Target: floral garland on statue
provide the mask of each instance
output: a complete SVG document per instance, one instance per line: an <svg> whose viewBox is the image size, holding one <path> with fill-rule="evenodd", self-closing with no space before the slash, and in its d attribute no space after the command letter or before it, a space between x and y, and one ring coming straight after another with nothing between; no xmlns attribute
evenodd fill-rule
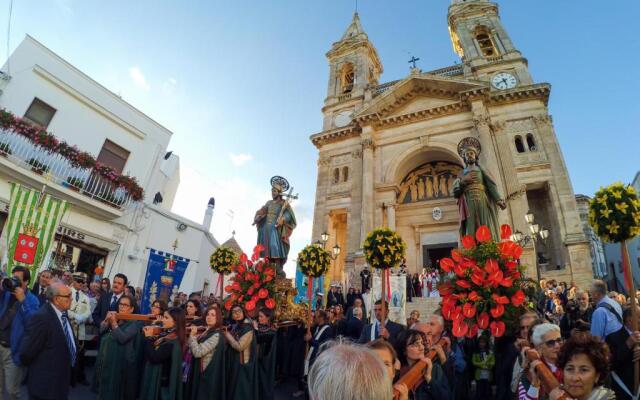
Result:
<svg viewBox="0 0 640 400"><path fill-rule="evenodd" d="M276 271L268 262L268 258L260 258L260 254L265 248L261 245L257 245L254 249L253 253L250 259L244 253L240 256L238 264L233 267L235 274L231 279L232 283L225 287L225 292L229 294L225 299L224 306L226 310L230 310L234 304L238 304L243 307L247 312L263 306L269 309L274 309L276 305L275 297L275 279Z"/></svg>
<svg viewBox="0 0 640 400"><path fill-rule="evenodd" d="M232 250L226 247L219 247L210 255L210 264L212 271L218 273L218 282L216 288L216 293L220 293L222 297L222 288L225 274L231 273L234 266L238 264L238 257Z"/></svg>
<svg viewBox="0 0 640 400"><path fill-rule="evenodd" d="M70 145L64 141L59 140L56 136L48 132L40 126L34 125L15 115L3 109L0 109L0 128L11 131L30 140L34 144L42 148L50 153L56 153L67 159L74 168L93 169L101 176L115 185L126 190L134 201L138 201L142 200L144 196L144 192L137 182L136 178L119 174L112 168L97 161L90 153L79 150L76 146Z"/></svg>
<svg viewBox="0 0 640 400"><path fill-rule="evenodd" d="M474 237L468 234L461 239L463 249L453 249L450 258L440 259L440 267L445 275L438 287L442 299L441 310L443 318L453 322L453 333L455 337L475 337L480 329L489 329L491 336L500 337L504 335L507 326L511 326L526 309L526 292L530 286L528 281L523 277L525 268L518 263L523 250L520 246L509 239L512 233L509 225L501 225L501 242L492 240L490 231L487 226L479 227Z"/></svg>
<svg viewBox="0 0 640 400"><path fill-rule="evenodd" d="M606 242L613 242L620 243L631 239L640 234L640 201L637 196L635 189L631 186L620 183L615 183L605 188L601 188L590 202L589 221L596 234Z"/></svg>

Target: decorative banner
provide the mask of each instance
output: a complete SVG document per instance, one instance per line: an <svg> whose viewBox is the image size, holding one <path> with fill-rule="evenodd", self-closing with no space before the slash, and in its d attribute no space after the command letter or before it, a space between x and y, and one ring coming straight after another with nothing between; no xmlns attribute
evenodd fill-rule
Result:
<svg viewBox="0 0 640 400"><path fill-rule="evenodd" d="M293 301L297 304L302 303L307 303L308 301L307 290L308 292L308 277L302 273L298 268L296 274L295 286L297 290L297 294ZM313 288L314 298L317 293L324 293L324 281L325 277L323 275L322 277L313 279ZM315 302L314 300L312 307L313 310L315 310Z"/></svg>
<svg viewBox="0 0 640 400"><path fill-rule="evenodd" d="M391 274L390 279L390 286L388 286L388 297L390 294L388 320L402 324L406 324L405 308L406 300L406 275L399 275ZM374 274L372 288L370 292L370 304L366 304L365 307L369 310L373 310L374 303L379 300L381 296L381 280L379 274Z"/></svg>
<svg viewBox="0 0 640 400"><path fill-rule="evenodd" d="M146 314L150 313L151 304L158 299L164 299L169 305L177 293L190 260L168 253L160 251L151 248L150 251L141 304L141 313Z"/></svg>
<svg viewBox="0 0 640 400"><path fill-rule="evenodd" d="M44 192L26 188L16 183L12 183L8 217L5 232L7 243L7 272L11 271L13 267L19 265L27 267L31 271L32 277L36 275L37 269L41 264L53 241L60 221L67 209L68 205L66 201L52 197ZM32 279L32 285L36 280Z"/></svg>

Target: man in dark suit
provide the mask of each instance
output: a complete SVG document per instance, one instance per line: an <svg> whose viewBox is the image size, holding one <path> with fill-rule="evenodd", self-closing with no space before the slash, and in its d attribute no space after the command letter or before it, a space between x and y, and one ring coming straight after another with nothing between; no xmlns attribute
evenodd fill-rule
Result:
<svg viewBox="0 0 640 400"><path fill-rule="evenodd" d="M46 302L45 290L49 285L51 281L52 277L51 271L47 270L43 270L38 276L38 279L31 290L33 294L37 297L41 305L45 304Z"/></svg>
<svg viewBox="0 0 640 400"><path fill-rule="evenodd" d="M383 310L382 300L378 300L374 305L374 309L375 319L372 323L365 325L359 338L358 343L365 344L381 337L393 344L398 336L405 328L405 326L391 321L387 317L383 329L381 325ZM384 306L388 311L388 304L385 300ZM385 315L389 314L385 311Z"/></svg>
<svg viewBox="0 0 640 400"><path fill-rule="evenodd" d="M624 326L616 332L610 334L606 337L606 341L611 351L611 374L612 388L616 395L616 399L631 399L630 390L633 386L633 362L640 360L640 331L632 332L632 320L631 307L626 307L623 312L623 316ZM640 306L637 309L637 315L640 315ZM622 385L626 386L623 389Z"/></svg>
<svg viewBox="0 0 640 400"><path fill-rule="evenodd" d="M315 312L315 321L316 326L313 334L309 333L305 334L304 340L309 343L309 350L305 359L304 375L306 376L313 363L319 354L321 345L333 338L333 331L328 321L327 313L323 310L319 310Z"/></svg>
<svg viewBox="0 0 640 400"><path fill-rule="evenodd" d="M114 277L110 293L101 296L92 314L92 319L95 325L99 326L101 322L105 319L107 312L112 311L118 311L117 306L117 302L124 293L124 290L128 282L126 275L119 273L114 276Z"/></svg>
<svg viewBox="0 0 640 400"><path fill-rule="evenodd" d="M354 308L352 312L352 317L347 320L346 324L345 335L355 341L359 340L364 324L362 318L363 312L361 308Z"/></svg>
<svg viewBox="0 0 640 400"><path fill-rule="evenodd" d="M22 364L28 366L27 384L30 399L36 400L41 399L62 400L68 398L71 369L75 362L77 349L75 340L67 312L72 302L71 289L60 282L54 282L48 287L46 292L49 303L43 306L33 315L28 323L20 348L19 355Z"/></svg>

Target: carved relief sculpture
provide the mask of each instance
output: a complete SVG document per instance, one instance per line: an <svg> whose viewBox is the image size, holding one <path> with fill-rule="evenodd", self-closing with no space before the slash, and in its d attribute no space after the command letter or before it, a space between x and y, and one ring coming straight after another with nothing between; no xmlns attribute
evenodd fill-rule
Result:
<svg viewBox="0 0 640 400"><path fill-rule="evenodd" d="M449 162L438 161L424 164L413 170L406 176L400 184L400 194L398 197L398 203L403 204L435 199L452 197L453 191L453 182L462 169L460 166Z"/></svg>

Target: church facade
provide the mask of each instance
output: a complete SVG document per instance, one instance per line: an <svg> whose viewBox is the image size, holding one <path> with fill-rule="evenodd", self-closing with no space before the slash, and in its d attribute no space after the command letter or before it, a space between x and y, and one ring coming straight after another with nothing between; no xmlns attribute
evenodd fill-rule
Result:
<svg viewBox="0 0 640 400"><path fill-rule="evenodd" d="M530 278L574 281L584 288L592 278L589 243L581 227L574 194L548 108L550 84L534 82L528 70L527 61L511 41L500 20L497 5L486 0L453 0L448 12L449 29L454 51L462 58L459 64L426 73L414 68L406 78L380 84L383 66L374 46L369 40L356 13L346 32L327 54L329 65L328 91L323 108L323 130L310 136L318 151L317 185L312 240L319 239L324 231L330 235L329 249L337 243L343 250L328 275L332 281L354 284L365 263L361 248L365 236L372 228L384 226L397 230L407 244L406 262L409 272L421 272L424 267L438 267L438 261L459 244L458 207L452 191L453 182L465 165L456 150L463 137L476 137L481 143L480 165L493 177L508 207L498 214L499 222L522 232L526 242L522 259ZM550 233L544 241L530 228L534 224ZM533 224L524 219L527 214L535 216Z"/></svg>

